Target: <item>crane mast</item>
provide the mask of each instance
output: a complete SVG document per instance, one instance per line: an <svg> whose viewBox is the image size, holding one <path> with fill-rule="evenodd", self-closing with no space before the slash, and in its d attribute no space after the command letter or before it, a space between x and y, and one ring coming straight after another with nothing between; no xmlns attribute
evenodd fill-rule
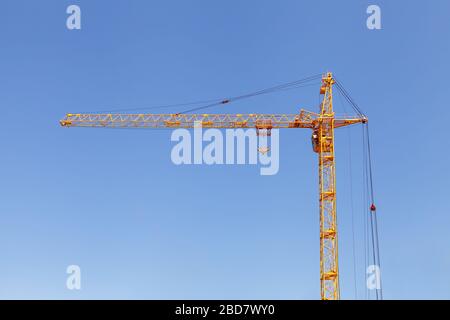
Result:
<svg viewBox="0 0 450 320"><path fill-rule="evenodd" d="M59 123L65 127L94 127L127 128L194 128L200 124L202 128L255 128L258 132L263 129L270 133L270 129L287 128L305 128L312 129L312 138L313 150L318 154L320 226L320 269L321 299L326 300L335 300L340 299L338 254L338 239L336 201L336 186L334 140L334 129L354 124L367 122L367 118L363 116L349 117L337 117L333 110L333 85L335 81L331 73L329 72L322 76L322 84L320 90L322 97L319 113L303 110L298 114L184 114L180 113L172 114L68 114Z"/></svg>
<svg viewBox="0 0 450 320"><path fill-rule="evenodd" d="M317 144L319 163L319 192L320 224L320 267L321 295L322 299L329 299L336 300L340 298L339 281L338 256L337 222L336 215L336 190L335 167L334 140L334 119L333 104L332 87L334 80L329 73L322 81L321 93L324 95L321 106L321 110L318 123L318 127L313 134L313 139L317 139Z"/></svg>

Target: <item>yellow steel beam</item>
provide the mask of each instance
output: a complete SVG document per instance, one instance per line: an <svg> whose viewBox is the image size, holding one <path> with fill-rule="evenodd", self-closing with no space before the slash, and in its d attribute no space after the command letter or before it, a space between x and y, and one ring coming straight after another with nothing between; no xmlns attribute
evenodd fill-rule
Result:
<svg viewBox="0 0 450 320"><path fill-rule="evenodd" d="M316 135L318 140L319 173L320 211L320 269L321 291L321 298L325 300L336 300L340 298L339 281L338 254L338 239L336 209L336 191L335 168L334 145L334 135L335 121L333 109L332 85L335 83L330 72L323 78L321 91L323 97Z"/></svg>
<svg viewBox="0 0 450 320"><path fill-rule="evenodd" d="M67 114L59 123L65 127L98 127L121 128L193 128L200 125L206 128L258 128L262 129L291 128L308 128L313 129L319 127L319 114L311 112L302 109L299 114L113 114L93 114L85 113ZM340 127L362 122L362 119L357 117L353 118L340 117L335 119L335 127Z"/></svg>

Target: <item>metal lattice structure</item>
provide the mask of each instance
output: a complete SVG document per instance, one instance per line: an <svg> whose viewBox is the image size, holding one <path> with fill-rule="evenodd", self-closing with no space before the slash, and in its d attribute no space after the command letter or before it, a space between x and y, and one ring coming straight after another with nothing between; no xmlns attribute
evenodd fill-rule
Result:
<svg viewBox="0 0 450 320"><path fill-rule="evenodd" d="M61 126L67 127L148 128L152 129L163 128L194 128L200 126L204 128L254 128L258 131L270 132L271 129L291 128L307 128L312 130L312 136L313 150L318 153L319 163L319 194L320 216L320 268L321 298L325 300L335 300L340 298L338 256L338 239L336 209L336 188L334 142L334 129L358 123L364 123L368 120L365 116L351 117L336 117L333 110L333 85L335 81L331 73L327 73L322 78L322 85L320 89L322 100L319 113L301 110L299 114L111 114L67 114L65 118L60 121Z"/></svg>
<svg viewBox="0 0 450 320"><path fill-rule="evenodd" d="M314 129L318 126L320 115L316 113L303 110L298 114L111 114L67 114L65 118L60 120L60 124L65 127L97 127L120 128L194 128L198 126L205 128L253 128L260 129L293 128L307 128ZM334 118L334 127L340 127L360 122L361 118Z"/></svg>

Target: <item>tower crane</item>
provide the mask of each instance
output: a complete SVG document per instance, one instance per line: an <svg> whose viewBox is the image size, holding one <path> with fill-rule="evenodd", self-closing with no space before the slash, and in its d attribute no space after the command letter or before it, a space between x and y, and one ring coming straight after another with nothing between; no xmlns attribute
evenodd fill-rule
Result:
<svg viewBox="0 0 450 320"><path fill-rule="evenodd" d="M296 114L192 114L188 113L160 114L83 113L67 114L60 122L62 127L137 128L194 128L200 123L202 128L255 128L258 132L265 132L270 135L270 129L299 128L312 129L312 143L314 152L318 154L319 194L320 229L320 271L321 299L326 300L335 300L340 299L338 253L338 235L336 211L336 183L335 170L334 129L360 123L365 123L369 120L360 112L358 116L350 117L342 117L336 116L333 110L333 85L337 82L330 71L322 76L320 89L321 101L319 113L303 110ZM229 100L222 100L221 104L229 103Z"/></svg>

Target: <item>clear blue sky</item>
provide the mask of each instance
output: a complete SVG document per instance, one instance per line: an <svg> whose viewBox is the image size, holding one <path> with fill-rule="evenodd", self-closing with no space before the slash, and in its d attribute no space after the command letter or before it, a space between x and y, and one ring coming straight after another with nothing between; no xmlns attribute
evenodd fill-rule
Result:
<svg viewBox="0 0 450 320"><path fill-rule="evenodd" d="M105 298L211 298L315 299L319 297L319 269L317 159L311 148L309 130L287 130L280 132L280 172L274 176L260 176L256 166L174 166L170 159L170 131L73 129L60 128L58 121L65 113L166 104L236 95L330 70L335 73L370 118L384 291L385 298L450 298L450 260L448 182L448 97L450 5L447 1L219 1L14 1L3 1L0 11L0 104L2 109L0 187L0 298L51 298L74 299ZM354 298L350 182L353 186L358 299L364 297L364 269L361 196L361 132L360 127L337 132L337 166L342 298ZM231 104L216 112L295 112L301 107L317 107L318 86ZM82 273L82 291L69 291L65 286L67 265L80 265ZM69 31L66 27L66 7L78 3L82 11L82 31ZM382 11L382 30L372 32L366 28L367 5L378 4Z"/></svg>

